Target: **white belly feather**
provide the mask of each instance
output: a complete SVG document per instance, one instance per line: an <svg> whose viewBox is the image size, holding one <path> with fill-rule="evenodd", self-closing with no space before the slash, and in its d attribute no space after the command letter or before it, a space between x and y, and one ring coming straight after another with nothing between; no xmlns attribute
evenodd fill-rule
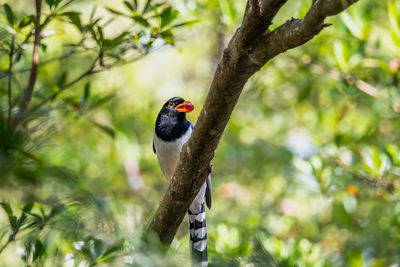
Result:
<svg viewBox="0 0 400 267"><path fill-rule="evenodd" d="M159 164L162 172L169 182L174 173L176 167L179 161L180 154L182 147L188 140L192 133L192 127L189 127L185 134L180 138L176 140L169 142L164 141L161 139L154 133L154 144Z"/></svg>

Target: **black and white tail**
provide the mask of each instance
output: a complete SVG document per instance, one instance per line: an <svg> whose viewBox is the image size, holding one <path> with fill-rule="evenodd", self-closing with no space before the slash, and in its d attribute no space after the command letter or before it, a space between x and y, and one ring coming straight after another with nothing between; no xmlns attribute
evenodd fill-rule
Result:
<svg viewBox="0 0 400 267"><path fill-rule="evenodd" d="M189 218L189 227L190 249L192 263L192 266L201 267L208 265L207 244L206 216L204 202L199 206L199 209L192 210L190 209L188 210Z"/></svg>
<svg viewBox="0 0 400 267"><path fill-rule="evenodd" d="M203 185L198 194L192 203L188 211L189 223L190 252L191 256L192 266L195 267L204 267L208 266L207 243L206 215L204 201L205 195L210 194L211 186L211 182L207 190L208 182ZM206 203L210 209L211 206L211 201Z"/></svg>

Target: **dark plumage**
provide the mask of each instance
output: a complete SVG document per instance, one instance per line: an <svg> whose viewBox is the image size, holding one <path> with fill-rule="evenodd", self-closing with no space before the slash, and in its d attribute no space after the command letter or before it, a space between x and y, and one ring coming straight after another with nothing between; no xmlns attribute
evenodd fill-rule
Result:
<svg viewBox="0 0 400 267"><path fill-rule="evenodd" d="M186 120L186 113L177 111L175 107L185 102L183 98L177 97L173 97L166 102L159 113L155 125L155 132L159 138L163 140L168 142L173 141L181 137L187 131L189 127L194 127L190 122Z"/></svg>
<svg viewBox="0 0 400 267"><path fill-rule="evenodd" d="M164 175L168 180L172 179L176 167L179 161L180 154L182 147L189 139L193 131L194 127L190 122L186 120L186 113L190 112L195 108L190 102L178 97L173 97L166 102L162 107L158 115L155 125L155 131L153 141L153 151L156 153L160 167ZM204 199L206 199L207 206L211 209L211 180L210 175L201 188L198 194L191 204L188 211L189 217L189 224L190 244L192 261L195 266L207 266L207 243L206 220L206 215L204 207Z"/></svg>

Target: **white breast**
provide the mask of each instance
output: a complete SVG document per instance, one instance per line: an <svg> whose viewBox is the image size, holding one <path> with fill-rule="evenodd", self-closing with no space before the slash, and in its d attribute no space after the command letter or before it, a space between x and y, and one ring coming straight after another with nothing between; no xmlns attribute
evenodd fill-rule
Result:
<svg viewBox="0 0 400 267"><path fill-rule="evenodd" d="M176 140L169 142L164 141L161 139L154 133L154 144L159 164L162 171L164 175L167 179L169 181L172 177L174 173L176 167L179 161L180 154L182 147L188 140L192 133L192 127L189 127L185 134L180 138Z"/></svg>

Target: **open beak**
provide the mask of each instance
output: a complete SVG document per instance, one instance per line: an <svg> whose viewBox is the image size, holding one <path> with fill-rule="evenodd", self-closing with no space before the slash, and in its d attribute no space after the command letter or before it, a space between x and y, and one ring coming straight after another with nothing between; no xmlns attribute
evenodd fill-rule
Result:
<svg viewBox="0 0 400 267"><path fill-rule="evenodd" d="M180 104L174 108L179 112L188 113L194 110L194 105L189 101L185 101L181 104Z"/></svg>

